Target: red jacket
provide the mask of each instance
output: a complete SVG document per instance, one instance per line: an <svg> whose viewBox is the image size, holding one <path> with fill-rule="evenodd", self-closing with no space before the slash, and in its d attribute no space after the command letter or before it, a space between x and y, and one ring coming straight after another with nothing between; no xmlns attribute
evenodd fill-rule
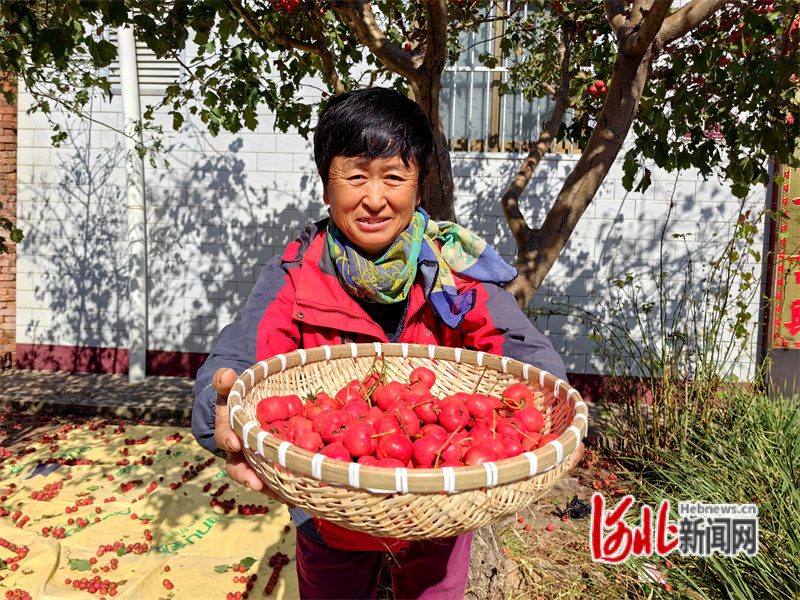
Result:
<svg viewBox="0 0 800 600"><path fill-rule="evenodd" d="M239 372L261 360L297 349L354 342L389 342L387 334L340 285L325 245L325 220L305 228L298 238L288 246L282 256L269 260L249 297L240 322L226 327L207 361L198 373L195 389L195 408L193 412L193 432L202 445L212 451L218 450L213 441L215 393L209 382L218 368L230 367ZM411 288L402 331L396 342L431 344L452 347L463 347L509 357L532 364L567 380L563 362L550 343L532 324L519 308L513 295L496 285L460 277L454 273L458 291L475 290L475 302L458 330L452 330L438 320L425 298L421 285L417 281ZM407 543L358 533L328 523L317 521L317 529L326 543L337 548L367 550L398 550ZM296 522L303 521L302 530L308 532L310 521L302 519L303 511L291 510Z"/></svg>

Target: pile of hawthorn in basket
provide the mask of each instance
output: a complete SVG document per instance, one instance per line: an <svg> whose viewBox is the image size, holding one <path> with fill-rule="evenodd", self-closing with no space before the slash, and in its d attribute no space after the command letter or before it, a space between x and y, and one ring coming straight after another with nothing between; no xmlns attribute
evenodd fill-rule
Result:
<svg viewBox="0 0 800 600"><path fill-rule="evenodd" d="M500 396L461 392L439 398L431 392L436 376L430 369L419 367L410 372L408 384L392 381L384 384L379 373L370 373L364 381L354 380L331 396L323 391L302 400L296 395L266 397L258 403L257 414L262 429L313 453L321 453L333 459L387 468L431 468L472 465L509 458L538 448L559 436L555 434L542 435L543 415L534 405L534 393L523 383L515 383L498 392Z"/></svg>

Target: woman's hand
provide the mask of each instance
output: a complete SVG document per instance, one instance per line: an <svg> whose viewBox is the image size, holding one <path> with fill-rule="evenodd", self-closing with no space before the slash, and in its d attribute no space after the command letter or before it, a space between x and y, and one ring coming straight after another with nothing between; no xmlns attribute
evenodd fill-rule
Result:
<svg viewBox="0 0 800 600"><path fill-rule="evenodd" d="M218 446L227 453L226 471L228 476L236 482L250 489L261 492L279 502L286 504L286 501L273 492L260 478L256 472L247 461L242 450L242 442L230 424L229 411L227 403L227 398L238 376L233 369L224 368L216 371L213 378L214 387L217 392L215 426L214 439Z"/></svg>
<svg viewBox="0 0 800 600"><path fill-rule="evenodd" d="M585 447L583 442L581 441L572 455L571 465L570 466L570 470L576 467L580 462L584 455L585 451Z"/></svg>

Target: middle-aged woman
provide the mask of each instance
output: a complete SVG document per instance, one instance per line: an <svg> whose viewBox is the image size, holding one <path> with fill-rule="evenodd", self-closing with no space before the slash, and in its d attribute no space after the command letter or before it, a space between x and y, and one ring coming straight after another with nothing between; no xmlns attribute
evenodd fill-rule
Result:
<svg viewBox="0 0 800 600"><path fill-rule="evenodd" d="M432 221L419 206L421 183L428 172L434 143L431 129L417 104L395 91L377 87L348 93L332 99L320 118L314 137L314 154L331 218L307 226L282 254L267 262L246 304L241 321L224 328L218 342L196 379L193 431L201 446L227 457L227 472L234 480L254 490L269 491L243 457L241 443L228 422L226 397L237 375L257 361L297 349L352 342L417 343L469 348L519 359L566 379L564 364L547 339L535 329L503 286L517 275L480 237L452 223ZM409 542L370 536L314 518L300 509L289 509L298 531L296 553L301 598L375 598L384 552L392 552L392 587L395 598L463 598L467 580L472 533L445 539Z"/></svg>

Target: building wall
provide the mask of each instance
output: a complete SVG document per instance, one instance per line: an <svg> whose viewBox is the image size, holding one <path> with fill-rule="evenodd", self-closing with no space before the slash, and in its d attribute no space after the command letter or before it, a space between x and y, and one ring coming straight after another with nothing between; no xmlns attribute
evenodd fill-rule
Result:
<svg viewBox="0 0 800 600"><path fill-rule="evenodd" d="M9 250L7 254L0 254L0 370L16 366L16 244L10 241L7 231L3 230L2 235ZM16 172L17 166L17 114L16 107L8 105L2 95L0 95L0 206L0 217L5 217L16 223L17 211L16 193L17 189ZM5 82L0 82L2 86L9 85Z"/></svg>
<svg viewBox="0 0 800 600"><path fill-rule="evenodd" d="M171 131L171 121L164 119L166 152L153 167L147 164L149 326L150 372L189 375L213 346L221 328L237 319L264 262L276 254L308 223L326 215L309 142L295 134L275 132L270 115L264 114L256 131L210 137L199 123L189 120L179 133ZM27 236L18 248L17 341L22 367L122 371L127 363L127 227L123 139L120 101L94 102L92 118L109 126L64 119L71 139L60 148L51 148L49 126L40 116L24 114L30 99L23 95L20 106L18 222ZM594 354L592 318L611 319L609 311L622 305L610 281L631 273L645 303L659 298L648 272L669 271L667 296L673 295L685 275L688 255L698 265L720 254L743 207L724 182L706 181L696 173L669 174L653 171L653 184L644 194L624 191L620 162L614 166L536 296L534 309L562 313L569 307L586 311L582 317L554 314L537 318L536 325L547 333L573 373L601 373L609 371ZM485 237L510 263L516 251L498 201L522 160L517 155L455 153L452 157L458 220ZM520 202L530 224L540 223L578 156L550 155L543 160ZM743 208L758 211L765 206L765 190L754 189ZM628 307L616 319L632 321L637 314ZM747 378L750 362L744 361L736 368Z"/></svg>

